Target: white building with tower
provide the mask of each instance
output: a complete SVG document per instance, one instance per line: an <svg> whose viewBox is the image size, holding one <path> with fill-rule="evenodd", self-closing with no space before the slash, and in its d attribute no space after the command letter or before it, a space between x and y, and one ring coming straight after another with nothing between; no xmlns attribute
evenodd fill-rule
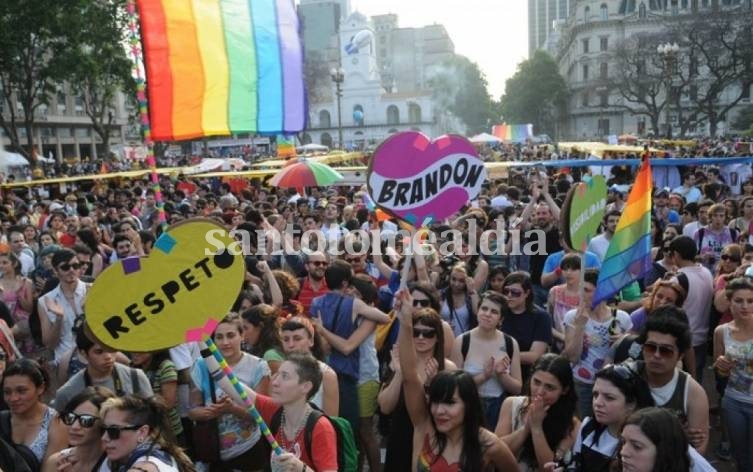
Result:
<svg viewBox="0 0 753 472"><path fill-rule="evenodd" d="M373 25L366 15L355 12L341 20L339 31L339 70L333 70L332 95L319 101L309 103L309 124L302 136L304 143L312 142L329 146L333 148L362 149L373 147L391 134L401 131L415 130L432 137L459 131L453 121L440 115L433 107L430 90L401 93L397 89L386 90L383 85L377 61L377 47Z"/></svg>

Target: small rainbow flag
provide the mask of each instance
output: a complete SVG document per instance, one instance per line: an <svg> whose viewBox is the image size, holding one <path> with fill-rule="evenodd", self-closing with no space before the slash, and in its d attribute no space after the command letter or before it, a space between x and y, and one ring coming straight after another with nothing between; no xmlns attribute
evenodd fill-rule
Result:
<svg viewBox="0 0 753 472"><path fill-rule="evenodd" d="M284 159L288 159L296 156L296 149L294 139L294 137L289 137L282 135L278 135L276 140L277 146L277 157Z"/></svg>
<svg viewBox="0 0 753 472"><path fill-rule="evenodd" d="M157 141L190 139L199 137L247 132L271 134L300 132L304 127L306 114L303 72L302 48L299 33L299 20L292 0L138 0L150 110L152 138Z"/></svg>
<svg viewBox="0 0 753 472"><path fill-rule="evenodd" d="M607 250L599 275L592 303L594 307L601 302L609 299L624 287L643 276L652 267L651 250L652 246L651 235L652 184L652 174L647 150L643 157L642 163L618 224Z"/></svg>
<svg viewBox="0 0 753 472"><path fill-rule="evenodd" d="M517 143L524 142L533 136L533 124L520 124L514 125L502 124L493 126L492 133L495 136L505 142L515 142Z"/></svg>

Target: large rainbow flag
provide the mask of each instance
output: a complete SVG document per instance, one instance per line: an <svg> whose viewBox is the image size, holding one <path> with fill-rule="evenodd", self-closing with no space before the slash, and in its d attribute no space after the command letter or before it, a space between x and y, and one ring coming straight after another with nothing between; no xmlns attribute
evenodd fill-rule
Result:
<svg viewBox="0 0 753 472"><path fill-rule="evenodd" d="M495 136L505 142L524 142L528 139L533 137L533 124L519 124L515 125L501 124L493 126L492 133Z"/></svg>
<svg viewBox="0 0 753 472"><path fill-rule="evenodd" d="M292 0L138 0L151 120L151 135L154 140L178 140L246 132L271 134L300 132L304 127L306 116L303 70L302 47L299 32L299 20Z"/></svg>
<svg viewBox="0 0 753 472"><path fill-rule="evenodd" d="M642 163L620 219L609 245L600 271L596 289L593 297L592 306L609 299L624 287L643 276L650 268L652 264L651 257L651 217L653 184L649 158L647 152L643 158Z"/></svg>

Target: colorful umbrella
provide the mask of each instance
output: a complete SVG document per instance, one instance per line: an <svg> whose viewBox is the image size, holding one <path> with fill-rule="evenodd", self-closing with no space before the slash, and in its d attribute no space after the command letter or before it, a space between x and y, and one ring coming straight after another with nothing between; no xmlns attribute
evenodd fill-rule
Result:
<svg viewBox="0 0 753 472"><path fill-rule="evenodd" d="M329 186L342 179L342 175L327 165L311 160L303 158L292 161L273 177L270 182L273 186L285 188L293 188L314 187Z"/></svg>

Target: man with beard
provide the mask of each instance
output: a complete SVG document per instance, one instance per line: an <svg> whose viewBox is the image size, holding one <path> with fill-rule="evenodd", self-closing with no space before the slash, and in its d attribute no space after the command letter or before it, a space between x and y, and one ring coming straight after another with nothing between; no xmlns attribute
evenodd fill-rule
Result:
<svg viewBox="0 0 753 472"><path fill-rule="evenodd" d="M600 261L603 262L605 256L611 240L613 236L620 218L621 214L619 211L614 210L607 213L604 218L604 231L600 234L592 239L588 244L587 250L597 255Z"/></svg>
<svg viewBox="0 0 753 472"><path fill-rule="evenodd" d="M527 270L530 274L535 296L535 303L541 306L546 304L548 293L547 289L543 288L541 281L542 272L548 255L563 250L560 241L560 233L558 225L560 209L546 189L547 185L536 180L531 187L531 199L520 218L520 224L519 228L524 237L521 245L524 249L528 243L542 240L537 236L537 232L543 232L545 236L545 247L541 249L540 244L530 244L530 248L536 250L536 254L528 254L529 265ZM541 203L537 203L542 195L545 201Z"/></svg>
<svg viewBox="0 0 753 472"><path fill-rule="evenodd" d="M300 289L296 299L303 305L304 313L309 314L311 305L313 299L328 292L328 287L324 275L328 264L325 254L319 251L308 254L305 258L305 266L308 273L306 277L299 279Z"/></svg>

